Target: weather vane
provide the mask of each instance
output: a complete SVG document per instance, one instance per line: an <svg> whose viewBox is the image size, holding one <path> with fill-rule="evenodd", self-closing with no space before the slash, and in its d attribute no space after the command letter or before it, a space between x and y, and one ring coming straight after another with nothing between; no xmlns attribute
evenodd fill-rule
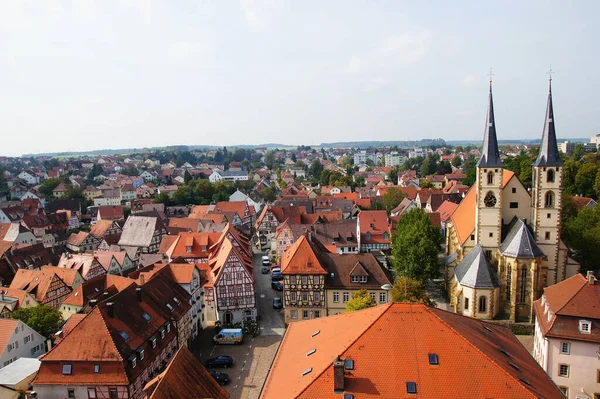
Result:
<svg viewBox="0 0 600 399"><path fill-rule="evenodd" d="M495 76L492 72L492 68L490 68L489 74L486 76L489 76L489 82L492 83L492 77Z"/></svg>

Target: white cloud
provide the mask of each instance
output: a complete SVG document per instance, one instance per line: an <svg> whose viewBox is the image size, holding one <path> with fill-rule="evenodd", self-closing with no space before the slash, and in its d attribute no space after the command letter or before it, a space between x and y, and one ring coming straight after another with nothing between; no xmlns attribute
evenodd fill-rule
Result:
<svg viewBox="0 0 600 399"><path fill-rule="evenodd" d="M250 27L257 31L263 31L269 24L274 14L280 11L283 2L279 0L240 0L240 5L245 14L246 20Z"/></svg>
<svg viewBox="0 0 600 399"><path fill-rule="evenodd" d="M206 44L199 42L181 41L172 44L168 49L168 55L173 58L182 58L189 57L204 53L208 50L208 46Z"/></svg>
<svg viewBox="0 0 600 399"><path fill-rule="evenodd" d="M375 50L373 55L383 66L394 65L403 65L415 63L422 59L427 53L431 45L432 34L429 30L418 32L408 32L398 35L389 37L382 42Z"/></svg>
<svg viewBox="0 0 600 399"><path fill-rule="evenodd" d="M381 77L376 77L378 78L371 79L371 80L367 85L366 90L367 92L371 92L376 91L387 86L389 83L387 80Z"/></svg>
<svg viewBox="0 0 600 399"><path fill-rule="evenodd" d="M391 36L387 38L377 45L370 51L362 56L352 56L347 62L343 70L344 74L354 75L362 73L372 72L378 69L393 68L412 64L416 63L425 57L431 46L432 38L432 32L427 30L417 32L406 32L402 34Z"/></svg>
<svg viewBox="0 0 600 399"><path fill-rule="evenodd" d="M459 43L457 39L451 39L448 45L447 50L447 56L452 58L457 57L461 54L461 48Z"/></svg>
<svg viewBox="0 0 600 399"><path fill-rule="evenodd" d="M475 75L470 74L466 76L465 76L462 81L462 85L466 87L471 87L475 85L480 79L480 77Z"/></svg>

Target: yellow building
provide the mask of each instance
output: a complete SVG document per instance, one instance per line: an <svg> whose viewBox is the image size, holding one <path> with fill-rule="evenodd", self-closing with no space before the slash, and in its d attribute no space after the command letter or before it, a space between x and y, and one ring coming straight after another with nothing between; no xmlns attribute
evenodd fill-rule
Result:
<svg viewBox="0 0 600 399"><path fill-rule="evenodd" d="M453 214L447 226L446 250L447 254L447 279L449 286L451 305L455 311L472 317L491 318L502 314L511 320L533 321L532 304L541 294L543 288L561 281L579 272L579 265L567 256L567 248L560 236L560 227L562 200L562 162L558 152L554 121L551 89L549 93L541 145L538 157L532 166L533 172L533 188L531 196L514 173L505 169L499 153L496 132L491 83L482 154L477 166L476 181ZM494 276L478 280L479 273L487 274L489 266ZM483 256L466 257L474 248ZM489 281L497 282L497 286L489 285ZM479 302L478 295L487 297Z"/></svg>

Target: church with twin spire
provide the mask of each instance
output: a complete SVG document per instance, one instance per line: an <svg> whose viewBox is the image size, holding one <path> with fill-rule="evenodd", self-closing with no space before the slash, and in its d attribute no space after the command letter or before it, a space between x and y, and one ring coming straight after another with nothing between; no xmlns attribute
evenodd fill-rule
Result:
<svg viewBox="0 0 600 399"><path fill-rule="evenodd" d="M499 152L493 102L491 80L482 152L477 165L476 181L453 214L447 226L446 249L446 273L451 309L458 313L480 319L504 318L514 321L534 321L533 302L541 296L543 288L557 283L579 272L579 265L568 256L568 250L560 235L562 198L563 163L559 155L556 137L550 79L550 85L541 143L538 156L532 166L532 189L528 191L513 172L505 169Z"/></svg>

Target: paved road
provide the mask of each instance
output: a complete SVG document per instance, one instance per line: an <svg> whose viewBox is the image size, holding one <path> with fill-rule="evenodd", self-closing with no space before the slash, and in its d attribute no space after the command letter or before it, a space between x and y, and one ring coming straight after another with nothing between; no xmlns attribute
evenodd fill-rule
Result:
<svg viewBox="0 0 600 399"><path fill-rule="evenodd" d="M271 289L271 283L270 274L261 274L262 264L262 253L254 254L253 262L254 268L255 284L257 295L257 303L258 313L260 317L261 334L266 336L275 335L282 336L285 330L282 314L282 311L278 311L273 309L272 305L274 297L282 298L282 292Z"/></svg>
<svg viewBox="0 0 600 399"><path fill-rule="evenodd" d="M203 363L209 358L219 355L229 355L233 357L235 363L232 368L219 370L229 374L230 382L224 387L230 394L232 399L257 399L264 383L285 330L282 314L272 308L272 301L275 296L281 297L281 292L276 291L271 288L270 274L261 274L261 254L256 254L253 259L256 285L258 313L261 317L261 334L256 337L245 337L242 345L213 345L212 338L216 332L214 328L208 328L200 333L193 344L192 351Z"/></svg>

